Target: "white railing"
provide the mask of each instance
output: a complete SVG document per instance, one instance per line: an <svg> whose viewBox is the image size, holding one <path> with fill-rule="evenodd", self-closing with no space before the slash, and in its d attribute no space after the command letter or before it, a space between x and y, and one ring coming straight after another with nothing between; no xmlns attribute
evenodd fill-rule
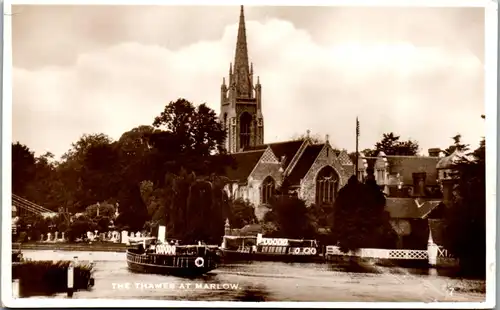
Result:
<svg viewBox="0 0 500 310"><path fill-rule="evenodd" d="M353 256L367 258L394 259L417 259L428 260L428 250L400 250L386 249L364 248L360 249L355 252L349 251L351 252L345 253L341 252L337 246L326 246L326 256Z"/></svg>

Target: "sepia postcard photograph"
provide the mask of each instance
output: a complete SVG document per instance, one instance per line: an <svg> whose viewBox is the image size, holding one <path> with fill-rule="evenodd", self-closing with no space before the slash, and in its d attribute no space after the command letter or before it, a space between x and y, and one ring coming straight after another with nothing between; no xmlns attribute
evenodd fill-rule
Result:
<svg viewBox="0 0 500 310"><path fill-rule="evenodd" d="M3 140L2 304L11 307L169 307L173 306L236 307L490 308L495 306L497 66L497 2L488 0L468 1L380 1L268 2L83 2L7 2L4 7Z"/></svg>

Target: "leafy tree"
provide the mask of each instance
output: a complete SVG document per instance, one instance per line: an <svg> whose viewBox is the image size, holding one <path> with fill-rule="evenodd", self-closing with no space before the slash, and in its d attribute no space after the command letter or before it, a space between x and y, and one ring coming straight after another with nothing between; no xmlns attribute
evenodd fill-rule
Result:
<svg viewBox="0 0 500 310"><path fill-rule="evenodd" d="M400 141L400 136L396 136L393 132L383 134L382 140L376 143L374 148L374 152L369 152L371 156L377 156L379 152L383 151L387 155L401 155L412 156L417 155L419 148L418 142L410 140L404 141Z"/></svg>
<svg viewBox="0 0 500 310"><path fill-rule="evenodd" d="M92 219L96 219L100 217L107 217L111 219L115 216L116 209L114 205L106 202L102 202L104 203L98 203L91 205L87 207L84 213L88 218Z"/></svg>
<svg viewBox="0 0 500 310"><path fill-rule="evenodd" d="M369 157L376 157L378 154L376 149L370 149L368 148L361 151L361 152L364 156Z"/></svg>
<svg viewBox="0 0 500 310"><path fill-rule="evenodd" d="M25 190L27 186L34 178L36 174L36 165L34 153L26 146L18 142L12 144L12 191L13 193L21 196L25 196Z"/></svg>
<svg viewBox="0 0 500 310"><path fill-rule="evenodd" d="M320 144L325 142L323 136L322 138L319 134L315 134L313 135L309 135L309 137L310 141L314 144ZM292 137L292 140L297 141L302 141L306 139L308 137L307 134L302 134L298 135L294 135L296 136Z"/></svg>
<svg viewBox="0 0 500 310"><path fill-rule="evenodd" d="M456 181L455 192L452 205L447 208L445 212L446 234L445 243L445 247L459 258L462 271L466 274L478 276L484 276L486 268L486 181L485 140L483 139L480 144L479 148L472 153L476 159L472 161L464 160L456 164L454 177Z"/></svg>
<svg viewBox="0 0 500 310"><path fill-rule="evenodd" d="M52 185L59 207L68 208L72 213L81 212L88 206L96 202L105 200L112 196L114 187L109 183L116 180L112 173L114 165L116 161L116 157L111 158L105 152L110 151L113 140L105 134L84 134L77 142L73 143L71 149L62 156L62 160L57 166ZM98 157L101 155L106 155L102 158Z"/></svg>
<svg viewBox="0 0 500 310"><path fill-rule="evenodd" d="M377 185L374 180L368 180L367 184L359 183L356 177L352 176L349 180L347 185L340 189L334 208L335 210L332 231L342 251L356 250L360 248L368 248L387 247L387 243L391 243L391 237L392 229L390 229L389 218L384 209L385 205L385 196Z"/></svg>
<svg viewBox="0 0 500 310"><path fill-rule="evenodd" d="M74 219L69 228L67 232L67 236L69 241L75 241L76 239L84 237L88 231L93 231L97 229L98 228L96 223L95 223L85 215L83 215Z"/></svg>
<svg viewBox="0 0 500 310"><path fill-rule="evenodd" d="M305 201L298 198L287 195L280 195L271 200L271 209L264 217L264 222L271 222L275 224L277 229L274 235L278 237L297 238L313 238L315 235L314 225L312 224L308 215L308 209L306 206Z"/></svg>
<svg viewBox="0 0 500 310"><path fill-rule="evenodd" d="M419 148L418 142L413 140L400 141L400 136L396 136L393 132L383 134L382 140L376 143L373 149L365 149L360 152L365 156L370 157L376 157L381 151L388 155L393 155L414 156L418 154ZM351 154L351 159L355 158L355 154Z"/></svg>
<svg viewBox="0 0 500 310"><path fill-rule="evenodd" d="M139 231L143 229L144 225L149 218L148 215L147 208L142 199L140 191L139 184L124 184L117 196L117 201L119 201L119 214L115 222L120 229L126 229L134 231Z"/></svg>
<svg viewBox="0 0 500 310"><path fill-rule="evenodd" d="M51 231L51 220L44 217L38 214L31 213L27 213L22 216L20 216L17 222L17 229L19 232L26 231L31 240L39 241L42 234L46 235L47 233Z"/></svg>
<svg viewBox="0 0 500 310"><path fill-rule="evenodd" d="M458 149L460 151L466 152L469 151L469 146L468 144L464 144L461 142L462 136L459 134L458 134L453 137L452 136L453 141L454 141L452 145L451 145L443 151L447 154L445 155L451 155L454 151Z"/></svg>
<svg viewBox="0 0 500 310"><path fill-rule="evenodd" d="M223 189L224 185L224 181L220 178L216 177L198 177L193 173L182 170L180 176L170 175L166 183L169 185L165 193L166 197L165 219L167 226L167 234L180 239L186 242L194 242L202 240L206 242L213 242L218 243L224 232L224 221L229 212L228 197ZM163 212L163 208L159 208L156 213ZM159 218L161 217L153 214L153 218Z"/></svg>
<svg viewBox="0 0 500 310"><path fill-rule="evenodd" d="M232 227L241 228L247 225L252 224L257 222L253 205L247 200L239 198L229 202L230 206L230 213L229 217L228 217Z"/></svg>
<svg viewBox="0 0 500 310"><path fill-rule="evenodd" d="M184 99L180 99L169 103L161 114L153 121L153 126L158 129L152 133L149 140L156 151L156 161L162 162L161 168L164 176L167 172L175 173L179 173L181 167L189 171L192 171L199 175L209 175L214 172L221 172L221 165L213 165L212 160L221 160L221 157L209 156L216 154L225 154L224 143L226 135L225 131L219 122L215 112L204 104L195 107L192 103Z"/></svg>
<svg viewBox="0 0 500 310"><path fill-rule="evenodd" d="M308 209L308 217L310 218L311 222L314 227L316 231L321 228L331 228L333 223L333 219L334 209L333 204L322 204L320 205L316 204L312 204Z"/></svg>

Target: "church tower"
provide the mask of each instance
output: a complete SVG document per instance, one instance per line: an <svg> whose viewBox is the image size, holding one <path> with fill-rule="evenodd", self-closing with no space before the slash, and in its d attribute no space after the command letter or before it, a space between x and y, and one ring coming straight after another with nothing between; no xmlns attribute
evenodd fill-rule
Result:
<svg viewBox="0 0 500 310"><path fill-rule="evenodd" d="M221 88L221 105L220 120L226 130L227 134L225 145L228 152L233 153L241 151L246 147L260 145L264 143L264 126L261 99L261 87L258 76L254 85L253 63L249 65L244 12L243 6L241 6L235 54L234 65L230 63L228 85L224 77Z"/></svg>

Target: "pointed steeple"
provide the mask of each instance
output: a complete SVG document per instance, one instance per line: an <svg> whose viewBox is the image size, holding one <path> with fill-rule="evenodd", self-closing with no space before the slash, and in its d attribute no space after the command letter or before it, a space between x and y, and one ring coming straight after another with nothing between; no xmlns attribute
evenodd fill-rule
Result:
<svg viewBox="0 0 500 310"><path fill-rule="evenodd" d="M236 96L240 98L251 98L252 85L250 79L250 73L246 35L245 21L243 5L242 4L240 11L239 25L237 39L233 72L235 78L236 88Z"/></svg>

